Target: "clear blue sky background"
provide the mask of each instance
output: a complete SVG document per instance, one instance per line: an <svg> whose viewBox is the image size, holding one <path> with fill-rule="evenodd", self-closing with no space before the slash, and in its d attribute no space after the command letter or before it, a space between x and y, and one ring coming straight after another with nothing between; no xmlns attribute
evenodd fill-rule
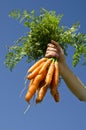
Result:
<svg viewBox="0 0 86 130"><path fill-rule="evenodd" d="M81 129L85 130L86 128L86 103L84 102L80 102L69 90L63 80L59 88L60 98L61 98L59 103L55 103L53 99L51 97L49 93L48 92L44 100L41 104L37 105L34 102L33 104L27 113L24 116L24 112L27 106L27 104L25 101L24 97L26 92L25 91L22 97L23 98L19 98L19 95L24 86L24 79L26 72L28 68L31 64L27 64L24 60L19 63L13 71L14 72L11 72L5 67L3 63L5 59L5 56L7 52L6 47L6 45L12 45L14 41L18 39L21 36L28 31L23 25L13 19L8 17L9 12L13 10L14 9L18 9L22 10L26 9L30 11L34 9L38 12L41 7L42 7L49 10L54 10L58 13L65 14L62 20L62 24L70 26L77 21L80 21L81 26L79 31L85 33L86 33L86 0L34 0L0 0L0 130L41 130L81 130ZM82 61L82 59L80 63L76 68L72 68L72 49L69 49L69 55L67 58L67 62L70 68L75 74L79 76L79 77L86 86L86 66L81 65Z"/></svg>

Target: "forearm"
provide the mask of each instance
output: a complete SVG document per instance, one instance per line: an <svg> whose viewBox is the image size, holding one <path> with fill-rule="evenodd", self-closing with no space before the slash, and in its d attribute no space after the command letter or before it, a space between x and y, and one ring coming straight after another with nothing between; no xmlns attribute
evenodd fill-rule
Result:
<svg viewBox="0 0 86 130"><path fill-rule="evenodd" d="M81 101L86 101L86 87L84 85L77 76L75 76L71 70L69 68L66 63L64 64L60 64L59 62L60 69L60 73L66 84L73 94Z"/></svg>

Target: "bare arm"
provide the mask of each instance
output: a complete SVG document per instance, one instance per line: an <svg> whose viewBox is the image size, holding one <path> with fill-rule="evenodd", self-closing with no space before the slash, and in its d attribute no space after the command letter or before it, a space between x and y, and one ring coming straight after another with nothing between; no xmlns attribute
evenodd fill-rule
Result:
<svg viewBox="0 0 86 130"><path fill-rule="evenodd" d="M74 74L70 69L66 63L64 53L62 49L59 45L59 44L52 40L50 44L48 44L48 48L46 52L46 55L44 56L49 57L57 57L59 59L58 64L59 62L60 73L65 82L67 86L74 95L81 101L86 101L86 87L84 85L77 76L74 75Z"/></svg>
<svg viewBox="0 0 86 130"><path fill-rule="evenodd" d="M72 71L71 71L67 65L68 64L64 64L62 65L61 63L60 68L61 72L60 70L61 75L63 78L66 84L73 94L81 101L86 101L86 87L84 85L77 76L76 77Z"/></svg>

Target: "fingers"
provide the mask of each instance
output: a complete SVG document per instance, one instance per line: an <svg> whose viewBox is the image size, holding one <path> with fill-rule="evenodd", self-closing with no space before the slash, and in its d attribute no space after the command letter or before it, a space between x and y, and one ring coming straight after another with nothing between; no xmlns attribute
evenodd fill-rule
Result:
<svg viewBox="0 0 86 130"><path fill-rule="evenodd" d="M51 40L51 43L57 47L59 49L61 49L60 45L55 41L53 40Z"/></svg>
<svg viewBox="0 0 86 130"><path fill-rule="evenodd" d="M64 58L64 53L61 47L58 43L53 40L51 40L51 44L50 42L47 46L47 48L46 52L45 57L51 58L49 57L53 58L51 57L56 57L58 59L62 59L63 56Z"/></svg>
<svg viewBox="0 0 86 130"><path fill-rule="evenodd" d="M56 48L57 48L54 44L50 43L49 42L47 46L49 47Z"/></svg>
<svg viewBox="0 0 86 130"><path fill-rule="evenodd" d="M53 44L55 48L56 47L60 53L64 54L64 53L61 47L56 41L52 40L51 39L52 46Z"/></svg>
<svg viewBox="0 0 86 130"><path fill-rule="evenodd" d="M48 46L47 51L52 51L57 53L57 49L55 48L49 47Z"/></svg>
<svg viewBox="0 0 86 130"><path fill-rule="evenodd" d="M55 45L51 43L49 43L47 47L46 53L45 57L51 58L49 57L54 57L58 58L59 57L59 53L57 48L56 45Z"/></svg>
<svg viewBox="0 0 86 130"><path fill-rule="evenodd" d="M58 59L59 56L58 53L51 51L47 51L47 54L46 52L45 57L49 58L53 58L54 57Z"/></svg>

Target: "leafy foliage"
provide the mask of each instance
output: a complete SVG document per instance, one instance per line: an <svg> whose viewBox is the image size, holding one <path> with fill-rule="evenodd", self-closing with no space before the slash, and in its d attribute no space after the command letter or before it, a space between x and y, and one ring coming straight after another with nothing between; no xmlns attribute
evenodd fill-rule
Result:
<svg viewBox="0 0 86 130"><path fill-rule="evenodd" d="M24 12L22 13L18 10L13 10L10 14L10 16L18 20L24 24L24 26L29 28L27 35L20 38L16 41L15 45L12 46L8 48L8 52L6 56L5 64L11 71L21 59L26 56L27 57L27 61L29 62L32 60L36 60L45 55L45 53L47 45L52 39L56 41L60 44L63 49L65 53L66 56L67 54L67 50L68 46L72 46L73 47L75 51L73 57L73 66L75 66L79 63L81 56L83 56L86 64L86 35L78 32L78 29L80 25L79 22L78 22L74 24L70 27L65 26L61 25L61 20L63 16L62 14L58 14L57 16L55 11L48 11L44 9L41 9L40 11L40 15L36 15L34 10L33 9L30 13L26 10L22 11Z"/></svg>

